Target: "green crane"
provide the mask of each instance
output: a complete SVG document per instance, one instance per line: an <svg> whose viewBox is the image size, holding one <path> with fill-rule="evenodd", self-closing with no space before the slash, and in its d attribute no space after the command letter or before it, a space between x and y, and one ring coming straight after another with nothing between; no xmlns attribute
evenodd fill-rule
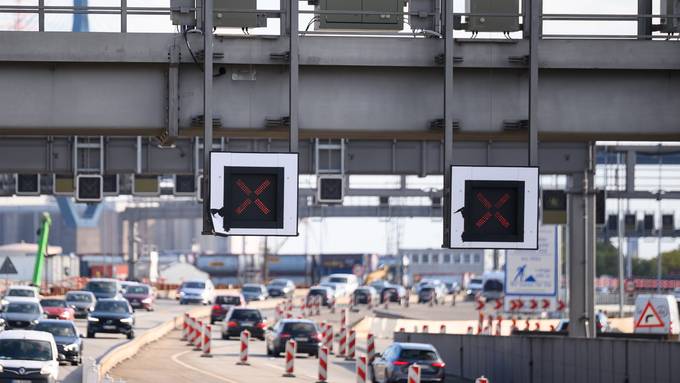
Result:
<svg viewBox="0 0 680 383"><path fill-rule="evenodd" d="M51 218L48 212L43 212L40 227L38 234L39 235L38 248L32 281L33 285L39 288L41 284L44 263L47 250L50 226L51 226Z"/></svg>

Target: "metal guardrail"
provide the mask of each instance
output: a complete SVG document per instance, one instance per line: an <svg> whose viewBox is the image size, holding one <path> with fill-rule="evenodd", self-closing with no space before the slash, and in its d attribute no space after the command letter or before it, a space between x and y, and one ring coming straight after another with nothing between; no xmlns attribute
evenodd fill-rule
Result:
<svg viewBox="0 0 680 383"><path fill-rule="evenodd" d="M121 16L120 25L120 33L127 33L128 16L138 15L157 16L168 15L168 22L172 9L168 7L150 7L128 6L126 0L121 0L121 6L89 6L85 7L71 6L45 5L45 0L39 0L37 5L6 5L0 4L0 14L36 14L38 18L38 31L45 31L45 16L52 14L72 15L77 14L100 15L116 15ZM546 21L571 21L575 22L590 21L600 21L605 23L616 22L638 22L649 19L656 20L675 18L674 15L648 14L540 14L542 28ZM659 33L647 35L633 34L549 34L541 33L541 39L665 39L676 38L668 34ZM439 12L427 13L411 11L399 12L326 10L299 10L297 15L387 15L400 17L417 16L438 16ZM389 35L409 37L413 36L410 31L398 32L380 32L374 31L346 32L310 31L304 33L310 35L336 34L349 35ZM499 17L522 18L523 13L480 13L456 12L453 16L457 18L468 17ZM287 11L277 10L255 10L215 9L227 13L253 13L264 14L268 17L276 18L284 15Z"/></svg>

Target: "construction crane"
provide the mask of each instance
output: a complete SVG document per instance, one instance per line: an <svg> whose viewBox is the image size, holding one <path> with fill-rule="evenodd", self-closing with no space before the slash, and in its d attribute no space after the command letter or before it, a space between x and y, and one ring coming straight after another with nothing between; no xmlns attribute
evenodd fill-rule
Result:
<svg viewBox="0 0 680 383"><path fill-rule="evenodd" d="M43 271L43 267L45 262L45 258L47 250L50 226L52 222L49 213L45 212L42 215L40 227L37 234L39 235L38 247L32 281L33 286L40 288Z"/></svg>

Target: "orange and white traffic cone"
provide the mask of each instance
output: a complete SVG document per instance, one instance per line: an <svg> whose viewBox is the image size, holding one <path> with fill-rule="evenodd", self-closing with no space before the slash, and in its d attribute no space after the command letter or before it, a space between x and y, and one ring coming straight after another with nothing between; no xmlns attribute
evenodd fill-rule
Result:
<svg viewBox="0 0 680 383"><path fill-rule="evenodd" d="M294 370L294 362L296 354L296 340L291 339L286 343L285 354L285 372L282 377L295 377Z"/></svg>
<svg viewBox="0 0 680 383"><path fill-rule="evenodd" d="M248 330L243 330L240 335L240 348L239 361L235 364L240 365L250 365L248 361L250 335L250 333Z"/></svg>

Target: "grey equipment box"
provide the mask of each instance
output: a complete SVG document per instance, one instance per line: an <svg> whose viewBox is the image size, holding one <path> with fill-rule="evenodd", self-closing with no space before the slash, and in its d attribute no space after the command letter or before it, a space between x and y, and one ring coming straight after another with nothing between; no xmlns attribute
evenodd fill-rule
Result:
<svg viewBox="0 0 680 383"><path fill-rule="evenodd" d="M674 17L667 17L661 18L661 32L665 33L669 33L680 32L680 0L660 0L660 14L667 16L676 16Z"/></svg>
<svg viewBox="0 0 680 383"><path fill-rule="evenodd" d="M257 0L214 0L213 17L215 27L251 28L252 27L267 27L267 22L266 15L253 12L243 13L239 13L229 12L229 10L257 10Z"/></svg>
<svg viewBox="0 0 680 383"><path fill-rule="evenodd" d="M430 14L435 14L441 7L441 0L409 0L408 6L409 12L418 13L415 15L409 15L409 26L414 30L419 29L439 32L439 28L441 23L439 15L427 15Z"/></svg>
<svg viewBox="0 0 680 383"><path fill-rule="evenodd" d="M196 7L195 0L171 0L170 4L171 8L171 20L174 25L195 26L197 21L195 7Z"/></svg>
<svg viewBox="0 0 680 383"><path fill-rule="evenodd" d="M476 32L511 32L520 30L519 20L519 16L508 17L500 16L495 17L491 16L472 16L467 18L467 31ZM465 13L502 14L519 15L519 0L466 0L466 4Z"/></svg>
<svg viewBox="0 0 680 383"><path fill-rule="evenodd" d="M316 23L316 29L360 29L383 30L402 30L404 22L403 15L395 15L390 13L403 12L405 4L404 0L320 0L314 9L318 11L379 12L387 12L384 14L364 15L358 14L317 14L318 20Z"/></svg>

